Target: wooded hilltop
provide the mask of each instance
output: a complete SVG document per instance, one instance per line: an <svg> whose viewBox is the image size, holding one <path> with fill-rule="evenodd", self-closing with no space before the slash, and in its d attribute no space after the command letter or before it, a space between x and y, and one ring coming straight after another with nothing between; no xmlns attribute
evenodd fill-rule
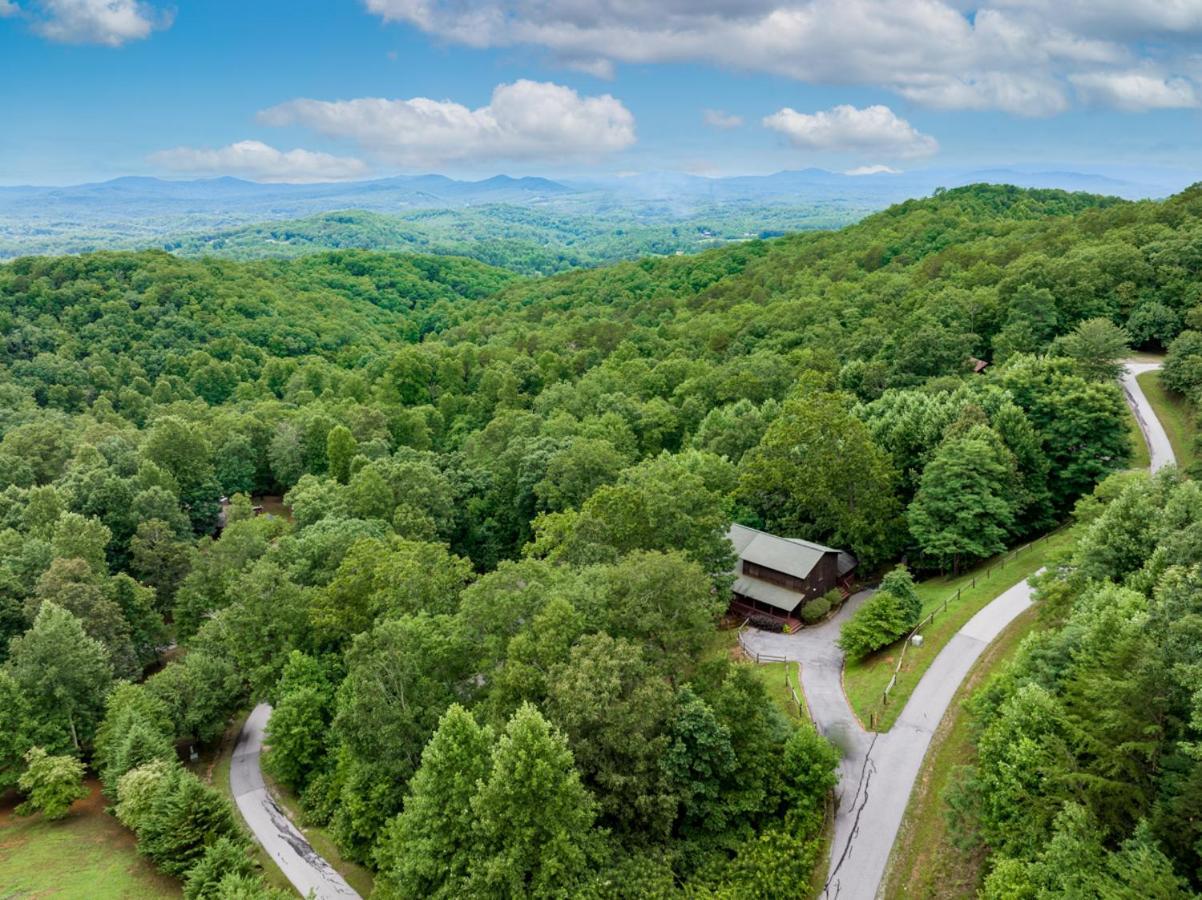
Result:
<svg viewBox="0 0 1202 900"><path fill-rule="evenodd" d="M823 822L838 752L807 725L788 720L749 667L712 648L729 597L732 521L853 551L866 577L906 559L915 572L951 571L1050 530L1073 515L1090 524L1072 559L1043 577L1044 625L979 701L979 762L957 782L959 829L990 854L987 896L1181 896L1202 889L1202 680L1202 500L1188 472L1130 475L1130 422L1116 378L1128 349L1167 350L1164 384L1195 402L1202 391L1202 185L1157 203L979 184L900 204L849 227L534 279L460 257L341 251L246 262L148 252L17 258L0 269L0 792L32 770L56 780L33 748L89 763L143 852L197 897L263 897L230 803L177 763L177 746L212 745L253 701L273 702L267 765L349 857L375 870L377 897L779 897L781 884L806 885L824 853ZM282 494L291 516L253 515L251 497Z"/></svg>

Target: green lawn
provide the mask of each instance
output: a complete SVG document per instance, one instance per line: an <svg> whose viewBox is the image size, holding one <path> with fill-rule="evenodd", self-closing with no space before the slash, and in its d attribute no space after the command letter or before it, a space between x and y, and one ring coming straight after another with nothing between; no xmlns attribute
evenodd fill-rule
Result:
<svg viewBox="0 0 1202 900"><path fill-rule="evenodd" d="M884 880L882 895L886 898L923 898L929 900L976 896L984 861L983 850L966 851L957 848L952 841L947 820L944 794L956 766L971 763L974 757L971 735L971 721L964 709L965 701L1011 658L1021 641L1037 627L1038 612L1031 608L1019 616L982 654L960 688L934 735L909 801Z"/></svg>
<svg viewBox="0 0 1202 900"><path fill-rule="evenodd" d="M1137 376L1137 380L1165 430L1180 468L1188 468L1193 462L1197 426L1196 415L1186 398L1163 387L1159 371L1149 371Z"/></svg>
<svg viewBox="0 0 1202 900"><path fill-rule="evenodd" d="M771 662L756 665L756 672L771 697L792 721L798 722L808 720L808 712L804 707L805 699L803 695L799 679L799 670L797 662ZM794 702L790 687L790 685L803 705L799 710L798 704Z"/></svg>
<svg viewBox="0 0 1202 900"><path fill-rule="evenodd" d="M1074 539L1073 529L1065 529L1015 555L1012 551L1001 555L956 578L945 576L925 580L917 586L924 603L923 615L938 609L936 619L923 630L924 644L920 647L910 647L887 705L882 702L882 694L893 673L902 644L898 642L858 662L846 664L843 677L845 693L857 716L867 728L874 716L877 731L887 731L897 718L914 688L941 649L974 614L1007 589L1038 571L1051 556L1071 544ZM948 601L947 611L943 612L944 602Z"/></svg>
<svg viewBox="0 0 1202 900"><path fill-rule="evenodd" d="M101 900L151 900L155 898L178 898L182 895L179 882L158 872L151 863L136 852L134 835L104 811L105 802L97 781L89 781L91 796L75 804L66 819L49 823L39 815L27 818L14 816L12 809L16 800L0 801L0 898L51 898Z"/></svg>

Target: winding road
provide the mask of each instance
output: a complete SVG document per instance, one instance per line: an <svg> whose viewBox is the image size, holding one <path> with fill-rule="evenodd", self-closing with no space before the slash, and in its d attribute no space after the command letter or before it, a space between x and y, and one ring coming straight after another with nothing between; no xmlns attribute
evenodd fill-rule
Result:
<svg viewBox="0 0 1202 900"><path fill-rule="evenodd" d="M811 717L821 732L841 750L835 822L827 884L822 897L846 900L870 900L877 895L909 798L932 737L963 679L986 647L1032 603L1032 588L1025 580L1008 589L973 616L941 650L916 687L893 727L887 733L866 732L847 702L842 683L843 654L835 644L842 624L870 594L864 591L850 598L836 616L823 624L788 635L751 630L743 637L748 650L799 662L800 678ZM1121 383L1149 446L1152 472L1175 460L1163 428L1134 376L1159 367L1157 363L1129 362Z"/></svg>
<svg viewBox="0 0 1202 900"><path fill-rule="evenodd" d="M1126 363L1126 370L1120 381L1128 403L1134 414L1148 446L1150 455L1150 471L1155 472L1165 466L1175 462L1175 457L1163 425L1156 416L1141 387L1136 380L1138 375L1161 368L1160 362L1141 362L1132 360Z"/></svg>
<svg viewBox="0 0 1202 900"><path fill-rule="evenodd" d="M272 708L266 703L256 706L243 725L239 734L231 762L230 777L231 790L240 813L256 839L264 848L302 897L312 896L319 900L358 900L360 896L327 861L317 853L272 797L263 780L260 764L264 733Z"/></svg>
<svg viewBox="0 0 1202 900"><path fill-rule="evenodd" d="M1007 590L972 617L942 649L916 687L892 729L884 733L865 732L848 704L842 685L843 656L835 642L842 624L869 595L866 591L853 596L829 622L790 635L753 631L744 636L748 649L799 662L800 678L810 713L819 730L841 749L836 817L828 879L823 897L868 900L876 896L913 786L932 737L966 674L989 643L1032 602L1030 585L1024 581ZM272 708L262 703L253 710L240 731L231 764L231 788L240 811L254 835L303 897L312 891L317 900L347 900L360 896L312 847L267 791L259 766L264 732ZM1152 472L1175 461L1166 433L1134 376L1159 367L1158 363L1132 362L1120 381L1149 446Z"/></svg>

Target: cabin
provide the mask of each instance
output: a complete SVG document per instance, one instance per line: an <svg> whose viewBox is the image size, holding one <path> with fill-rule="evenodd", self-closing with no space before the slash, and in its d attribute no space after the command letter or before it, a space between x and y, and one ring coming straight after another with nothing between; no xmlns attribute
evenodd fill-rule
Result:
<svg viewBox="0 0 1202 900"><path fill-rule="evenodd" d="M767 615L785 619L800 619L800 608L807 601L836 588L846 591L850 588L850 575L858 562L852 554L801 539L781 537L734 523L727 534L737 556L731 609L741 615Z"/></svg>

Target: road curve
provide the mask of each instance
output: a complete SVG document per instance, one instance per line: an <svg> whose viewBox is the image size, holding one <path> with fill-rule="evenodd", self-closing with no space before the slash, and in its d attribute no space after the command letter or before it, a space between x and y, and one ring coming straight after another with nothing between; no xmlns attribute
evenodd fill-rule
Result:
<svg viewBox="0 0 1202 900"><path fill-rule="evenodd" d="M1163 425L1156 416L1141 387L1136 379L1137 375L1161 368L1161 363L1140 362L1132 360L1127 362L1121 381L1126 399L1134 414L1148 446L1151 461L1150 470L1154 473L1164 466L1175 463L1175 457Z"/></svg>
<svg viewBox="0 0 1202 900"><path fill-rule="evenodd" d="M302 897L312 896L319 900L358 900L360 896L327 861L316 852L272 797L266 787L261 773L260 762L264 732L272 710L265 702L255 707L240 730L231 762L230 777L231 790L240 813L256 839L277 864Z"/></svg>
<svg viewBox="0 0 1202 900"><path fill-rule="evenodd" d="M884 734L865 731L847 702L842 683L843 656L836 643L842 623L870 595L865 591L851 598L837 616L824 624L788 635L749 630L743 638L746 649L799 662L800 676L810 714L819 730L842 751L836 795L837 805L828 878L822 897L844 900L869 900L877 896L909 798L932 737L960 685L982 652L1032 601L1032 588L1025 580L1008 589L975 614L941 650L915 688L893 728ZM1152 472L1175 461L1162 426L1133 376L1157 368L1158 364L1130 362L1121 383L1149 444Z"/></svg>

